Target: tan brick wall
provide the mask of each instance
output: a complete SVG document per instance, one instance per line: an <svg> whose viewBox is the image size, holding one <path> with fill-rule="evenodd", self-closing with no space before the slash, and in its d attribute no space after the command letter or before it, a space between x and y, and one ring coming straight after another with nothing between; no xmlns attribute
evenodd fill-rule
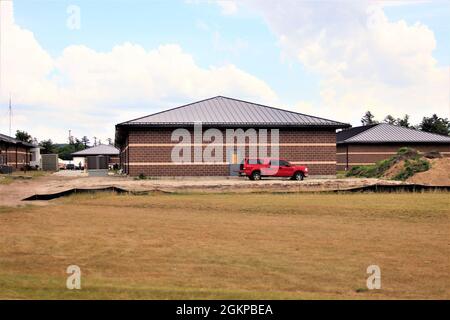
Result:
<svg viewBox="0 0 450 320"><path fill-rule="evenodd" d="M17 149L15 145L7 145L3 144L0 148L0 156L2 161L4 165L9 165L16 169L20 169L29 163L30 159L30 154L29 149L22 147L17 147Z"/></svg>
<svg viewBox="0 0 450 320"><path fill-rule="evenodd" d="M125 172L133 176L141 174L152 176L224 176L229 175L229 166L225 164L179 165L171 165L171 152L176 142L171 141L172 129L149 129L130 131L126 142L121 151L120 158L121 165ZM308 166L311 175L334 175L336 168L336 147L335 143L336 137L335 130L288 130L280 129L279 141L280 145L279 151L280 157L299 164L304 164ZM226 162L226 147L223 146L223 162ZM203 142L202 150L206 149L207 142ZM267 143L270 143L270 130L269 128ZM245 149L246 155L249 155L248 145ZM194 155L193 147L191 147L191 155ZM225 143L225 130L222 130L224 138ZM190 131L193 140L193 130Z"/></svg>
<svg viewBox="0 0 450 320"><path fill-rule="evenodd" d="M450 157L450 145L438 144L433 145L427 144L397 144L393 145L348 145L348 169L349 169L357 165L367 165L375 163L375 162L389 158L397 152L399 148L407 146L415 149L423 153L431 151L439 151L444 156ZM339 145L337 148L337 170L345 170L347 161L347 147Z"/></svg>
<svg viewBox="0 0 450 320"><path fill-rule="evenodd" d="M117 156L112 157L111 155L109 158L109 164L119 164L120 162L119 156L115 157Z"/></svg>

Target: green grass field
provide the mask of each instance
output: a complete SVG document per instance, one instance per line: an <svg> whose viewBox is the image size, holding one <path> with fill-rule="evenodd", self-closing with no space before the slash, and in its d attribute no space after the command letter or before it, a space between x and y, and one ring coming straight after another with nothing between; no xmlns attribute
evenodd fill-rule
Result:
<svg viewBox="0 0 450 320"><path fill-rule="evenodd" d="M99 193L91 195L78 195L52 201L48 206L28 206L21 208L0 207L0 298L5 299L266 299L431 299L450 299L449 229L450 197L448 193L381 194L187 194L136 196ZM366 268L373 263L381 267L382 289L366 291ZM66 290L66 267L73 264L81 268L81 290Z"/></svg>

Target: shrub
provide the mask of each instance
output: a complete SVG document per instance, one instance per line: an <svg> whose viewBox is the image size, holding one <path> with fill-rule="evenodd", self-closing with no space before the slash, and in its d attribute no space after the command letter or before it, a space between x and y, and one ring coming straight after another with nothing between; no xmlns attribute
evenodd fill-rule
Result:
<svg viewBox="0 0 450 320"><path fill-rule="evenodd" d="M396 155L392 158L395 158L396 162L403 160L410 159L416 159L420 158L420 155L418 151L414 149L407 147L403 147L398 150Z"/></svg>
<svg viewBox="0 0 450 320"><path fill-rule="evenodd" d="M379 178L383 176L385 172L391 168L395 164L401 161L405 161L405 168L392 179L397 180L405 180L416 173L428 170L430 166L429 161L422 159L417 150L407 147L403 147L398 150L396 155L388 159L378 161L375 165L363 166L356 166L349 170L346 175L348 177L352 177Z"/></svg>
<svg viewBox="0 0 450 320"><path fill-rule="evenodd" d="M347 177L355 176L358 177L370 177L372 173L370 172L373 171L373 166L355 166L351 168L346 174Z"/></svg>
<svg viewBox="0 0 450 320"><path fill-rule="evenodd" d="M31 166L27 164L20 168L20 171L31 171L36 169L36 168Z"/></svg>
<svg viewBox="0 0 450 320"><path fill-rule="evenodd" d="M404 168L397 175L392 178L394 180L401 180L403 181L414 175L416 173L422 172L426 171L430 169L430 164L428 160L424 159L417 159L413 160L405 160Z"/></svg>
<svg viewBox="0 0 450 320"><path fill-rule="evenodd" d="M347 172L346 176L349 177L354 176L359 177L372 178L381 177L384 173L387 170L393 165L393 161L392 158L390 159L382 160L378 162L374 165L362 166L355 166Z"/></svg>

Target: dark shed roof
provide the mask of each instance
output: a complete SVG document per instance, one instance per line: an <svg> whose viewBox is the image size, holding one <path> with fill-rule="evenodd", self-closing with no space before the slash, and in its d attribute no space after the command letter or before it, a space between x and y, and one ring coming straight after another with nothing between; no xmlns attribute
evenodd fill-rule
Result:
<svg viewBox="0 0 450 320"><path fill-rule="evenodd" d="M306 127L321 127L344 128L349 127L348 124L326 119L303 114L245 101L221 96L217 96L209 99L203 100L160 112L118 124L118 126L169 126L192 125L197 122L201 122L205 125L228 126L283 126Z"/></svg>
<svg viewBox="0 0 450 320"><path fill-rule="evenodd" d="M18 145L20 145L31 148L36 148L37 146L31 143L25 142L22 141L12 137L2 134L0 134L0 140L1 142L5 142L9 144Z"/></svg>
<svg viewBox="0 0 450 320"><path fill-rule="evenodd" d="M111 145L105 145L101 144L96 146L88 148L87 149L72 153L73 156L77 156L82 157L86 156L107 155L119 155L119 150L113 146Z"/></svg>
<svg viewBox="0 0 450 320"><path fill-rule="evenodd" d="M357 127L341 131L337 133L337 144L367 144L398 143L423 143L450 144L450 136L441 135L403 127L384 123Z"/></svg>

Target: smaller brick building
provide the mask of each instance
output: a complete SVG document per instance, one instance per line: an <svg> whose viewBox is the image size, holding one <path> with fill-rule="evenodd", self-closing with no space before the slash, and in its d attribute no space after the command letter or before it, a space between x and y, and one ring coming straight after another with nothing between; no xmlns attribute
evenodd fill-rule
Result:
<svg viewBox="0 0 450 320"><path fill-rule="evenodd" d="M107 145L101 144L96 146L95 146L79 151L72 153L72 155L74 158L83 158L95 156L103 156L107 157L107 161L110 166L115 164L119 164L119 150L112 145ZM84 159L82 166L85 166L86 162ZM78 163L73 163L77 166L78 166Z"/></svg>
<svg viewBox="0 0 450 320"><path fill-rule="evenodd" d="M33 157L34 155L32 150L37 149L38 147L30 143L23 142L17 139L10 137L6 135L0 134L0 166L4 166L12 168L14 170L19 170L28 165L30 165L30 161L34 161Z"/></svg>
<svg viewBox="0 0 450 320"><path fill-rule="evenodd" d="M433 151L439 151L443 156L450 157L450 136L440 135L383 123L379 124L356 127L344 130L337 133L337 170L347 170L357 165L369 165L374 164L378 161L389 158L397 152L400 147L408 147L413 148L422 153Z"/></svg>

